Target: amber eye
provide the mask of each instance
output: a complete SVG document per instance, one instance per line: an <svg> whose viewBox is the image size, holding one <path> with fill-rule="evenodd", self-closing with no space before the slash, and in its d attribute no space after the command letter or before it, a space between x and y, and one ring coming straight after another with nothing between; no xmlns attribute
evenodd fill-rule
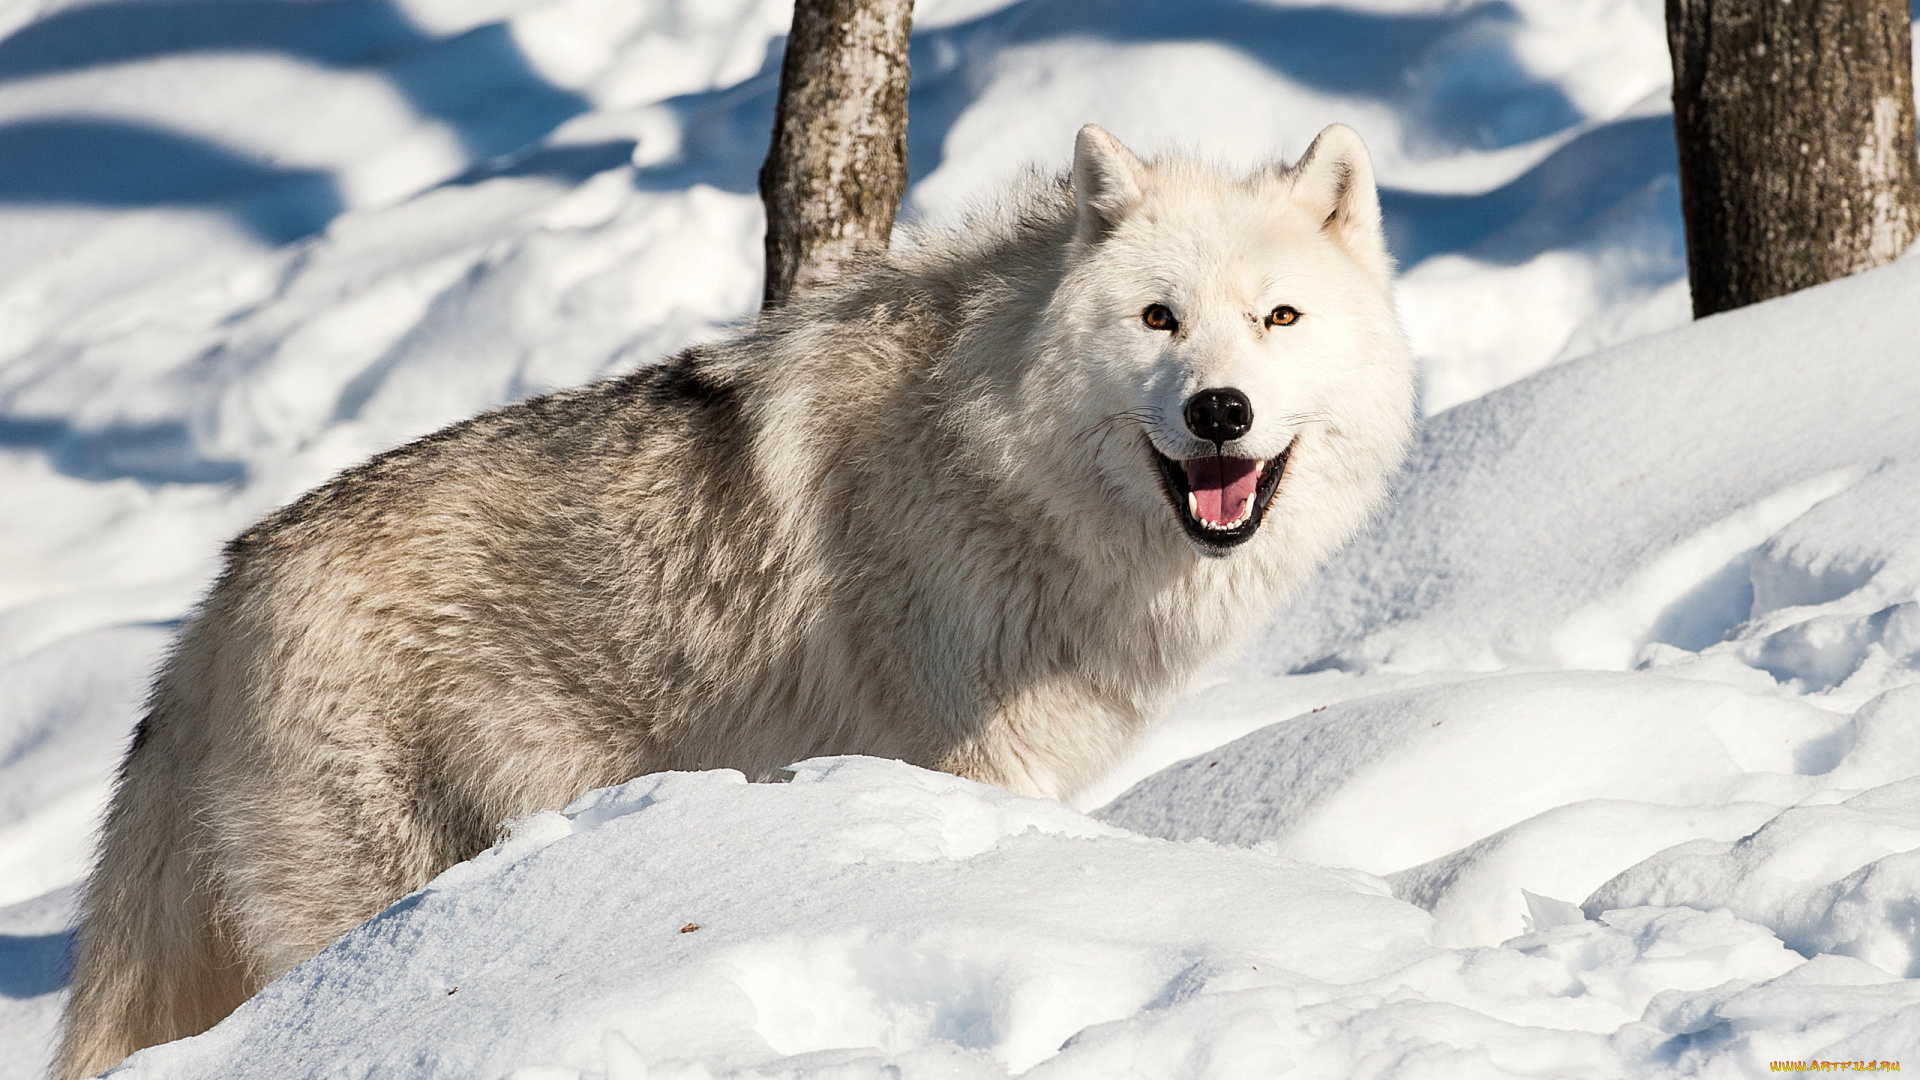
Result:
<svg viewBox="0 0 1920 1080"><path fill-rule="evenodd" d="M1300 314L1294 307L1282 305L1275 308L1266 316L1265 325L1270 328L1276 326L1290 326L1299 320Z"/></svg>
<svg viewBox="0 0 1920 1080"><path fill-rule="evenodd" d="M1145 308L1142 314L1142 319L1145 325L1151 329L1172 332L1178 330L1178 322L1169 308L1161 304L1152 304Z"/></svg>

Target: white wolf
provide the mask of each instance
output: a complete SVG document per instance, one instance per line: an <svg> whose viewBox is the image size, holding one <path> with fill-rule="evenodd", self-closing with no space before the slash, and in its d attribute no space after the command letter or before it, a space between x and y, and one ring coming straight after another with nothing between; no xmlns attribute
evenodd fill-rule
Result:
<svg viewBox="0 0 1920 1080"><path fill-rule="evenodd" d="M762 780L809 755L859 753L899 758L1034 795L1064 797L1105 767L1198 669L1263 624L1282 595L1363 524L1404 452L1413 416L1412 363L1389 296L1390 269L1367 152L1350 128L1328 127L1297 165L1229 176L1185 159L1144 164L1101 129L1080 132L1071 177L1028 180L1001 210L953 233L925 232L715 346L702 346L631 376L522 403L460 424L348 471L233 541L224 573L177 643L123 764L86 900L58 1074L89 1075L144 1046L202 1031L271 980L452 863L486 848L505 822L651 770L732 767Z"/></svg>

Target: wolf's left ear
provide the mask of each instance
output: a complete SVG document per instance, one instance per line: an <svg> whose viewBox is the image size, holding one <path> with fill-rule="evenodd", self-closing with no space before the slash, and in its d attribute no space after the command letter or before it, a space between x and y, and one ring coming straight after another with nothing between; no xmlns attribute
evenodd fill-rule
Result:
<svg viewBox="0 0 1920 1080"><path fill-rule="evenodd" d="M1369 155L1358 133L1344 124L1332 124L1322 130L1300 160L1287 173L1292 201L1320 220L1323 229L1357 261L1384 282L1391 278L1392 261L1386 247L1375 180Z"/></svg>
<svg viewBox="0 0 1920 1080"><path fill-rule="evenodd" d="M1072 182L1076 205L1075 239L1082 243L1093 243L1103 236L1141 201L1144 165L1116 138L1097 125L1087 124L1080 129L1076 139Z"/></svg>

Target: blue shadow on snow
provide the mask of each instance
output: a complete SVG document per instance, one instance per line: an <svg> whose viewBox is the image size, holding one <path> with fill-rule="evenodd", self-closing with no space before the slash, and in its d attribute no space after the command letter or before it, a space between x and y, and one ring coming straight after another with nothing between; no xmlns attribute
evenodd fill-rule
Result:
<svg viewBox="0 0 1920 1080"><path fill-rule="evenodd" d="M279 168L259 163L209 141L137 123L88 117L58 117L0 123L0 203L121 207L198 206L224 210L263 240L279 244L319 230L343 208L338 188L327 172Z"/></svg>
<svg viewBox="0 0 1920 1080"><path fill-rule="evenodd" d="M72 958L73 937L70 931L36 935L0 935L0 998L27 999L58 991L67 985Z"/></svg>
<svg viewBox="0 0 1920 1080"><path fill-rule="evenodd" d="M529 153L480 165L446 183L452 185L467 186L498 177L539 176L579 183L607 170L621 166L631 160L638 141L633 139L613 139L600 142L537 148Z"/></svg>
<svg viewBox="0 0 1920 1080"><path fill-rule="evenodd" d="M1583 117L1559 88L1524 71L1505 36L1519 16L1505 0L1484 0L1446 12L1397 14L1328 6L1279 7L1253 0L1202 0L1173 7L1160 0L1027 0L975 20L915 37L915 76L927 72L926 88L932 90L943 74L963 72L968 54L1053 40L1077 38L1119 43L1210 42L1235 50L1295 82L1319 91L1389 102L1414 111L1414 126L1434 141L1455 148L1492 149L1522 143L1570 127Z"/></svg>
<svg viewBox="0 0 1920 1080"><path fill-rule="evenodd" d="M386 78L422 116L445 122L472 160L480 161L521 150L589 106L582 96L548 83L529 66L504 24L494 23L441 39L423 32L391 0L181 0L167 3L93 3L56 12L0 40L0 82L159 57L208 52L270 52L336 68L368 71ZM203 139L124 122L76 118L27 121L8 126L0 139L0 201L128 206L186 205L227 209L263 239L278 243L316 231L341 210L338 189L324 173L278 168Z"/></svg>
<svg viewBox="0 0 1920 1080"><path fill-rule="evenodd" d="M0 448L36 449L46 454L53 467L65 475L96 482L130 478L146 483L220 483L238 481L245 478L245 465L240 462L207 459L201 455L186 424L176 421L137 425L113 425L97 431L82 431L63 419L27 419L0 417Z"/></svg>
<svg viewBox="0 0 1920 1080"><path fill-rule="evenodd" d="M1025 0L969 21L915 35L909 133L912 181L940 167L949 131L986 82L981 71L1001 49L1057 40L1215 42L1314 89L1383 101L1412 113L1410 127L1444 147L1492 149L1539 138L1579 122L1579 113L1558 88L1523 71L1505 34L1517 17L1505 0L1489 0L1441 13L1390 14L1326 7L1278 8L1248 0L1202 0L1171 10L1155 0ZM514 174L583 179L631 157L630 140L544 149L512 156L587 106L583 98L542 81L498 23L439 40L419 30L391 0L182 0L173 4L102 3L59 11L0 40L0 81L168 55L218 51L269 51L328 66L377 71L423 113L449 124L477 163L455 184ZM317 230L341 210L339 190L324 173L274 167L204 140L125 122L59 117L0 126L0 201L129 206L194 205L226 209L266 241L282 242ZM1662 171L1674 172L1670 121L1651 117L1590 131L1502 189L1468 197L1383 191L1394 248L1404 265L1472 245L1476 257L1515 263L1545 249ZM769 140L784 39L774 40L757 75L731 87L669 99L688 141L675 160L636 172L642 189L679 189L698 183L751 194Z"/></svg>
<svg viewBox="0 0 1920 1080"><path fill-rule="evenodd" d="M1115 42L1208 41L1235 49L1295 81L1319 90L1384 101L1413 112L1413 126L1436 145L1493 150L1549 135L1580 122L1582 116L1558 88L1523 71L1503 33L1517 18L1509 4L1493 0L1442 13L1387 14L1328 7L1278 8L1246 0L1203 0L1172 11L1152 0L1026 0L976 19L914 35L908 133L910 181L916 182L941 166L949 132L986 82L979 71L1001 48L1075 38ZM1516 263L1552 246L1663 172L1675 172L1670 120L1654 118L1599 128L1575 140L1528 173L1496 191L1466 197L1382 191L1393 247L1403 265L1473 245L1476 257ZM673 160L636 171L636 184L646 190L675 190L702 183L735 193L751 194L771 135L784 38L772 41L758 74L733 86L668 99L687 141ZM592 166L617 164L624 141L560 161L535 156L506 170L473 174L474 180L505 171L533 171L583 178Z"/></svg>
<svg viewBox="0 0 1920 1080"><path fill-rule="evenodd" d="M1522 175L1492 191L1471 195L1441 195L1383 189L1381 195L1391 248L1404 267L1434 255L1464 250L1481 260L1506 265L1522 263L1540 252L1572 243L1584 227L1626 199L1666 176L1677 182L1678 166L1671 116L1651 116L1607 124L1581 134ZM1679 230L1677 198L1672 206L1673 228Z"/></svg>
<svg viewBox="0 0 1920 1080"><path fill-rule="evenodd" d="M1026 0L967 22L917 33L912 40L909 140L910 183L940 167L948 133L985 83L981 71L1002 48L1073 39L1122 43L1205 41L1231 48L1303 85L1323 91L1388 102L1412 113L1410 126L1439 146L1491 149L1523 143L1570 127L1583 118L1558 87L1523 70L1504 33L1518 18L1505 0L1491 0L1443 13L1389 14L1330 7L1275 7L1252 0L1201 0L1172 9L1158 0ZM701 182L735 193L752 193L771 133L780 67L784 38L773 40L759 73L735 86L668 99L689 141L675 161L641 171L641 187L664 190Z"/></svg>
<svg viewBox="0 0 1920 1080"><path fill-rule="evenodd" d="M385 76L421 115L448 123L475 159L516 151L589 106L579 94L553 86L531 69L503 23L487 24L447 38L436 38L417 28L391 0L179 0L167 3L133 2L90 4L55 12L0 41L0 81L172 55L215 52L269 52L335 68L367 70Z"/></svg>

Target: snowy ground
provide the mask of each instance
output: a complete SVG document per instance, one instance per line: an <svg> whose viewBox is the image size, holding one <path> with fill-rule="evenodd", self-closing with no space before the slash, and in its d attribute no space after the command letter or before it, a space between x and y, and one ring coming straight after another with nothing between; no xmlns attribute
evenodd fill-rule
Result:
<svg viewBox="0 0 1920 1080"><path fill-rule="evenodd" d="M1777 1059L1920 1060L1920 519L1920 260L1688 328L1659 3L1648 0L1364 0L1309 6L1251 0L935 0L918 8L909 212L946 221L1029 160L1062 166L1078 124L1097 120L1142 150L1180 146L1239 161L1297 152L1326 121L1355 123L1375 152L1431 416L1391 512L1101 786L1072 811L880 761L816 762L789 785L745 787L729 773L649 777L533 821L281 981L212 1034L139 1057L135 1076L1265 1076L1746 1076ZM493 404L645 363L750 313L758 298L759 210L753 191L787 12L779 2L576 0L0 0L0 877L0 1078L37 1076L61 990L71 886L149 670L229 534L350 462Z"/></svg>

